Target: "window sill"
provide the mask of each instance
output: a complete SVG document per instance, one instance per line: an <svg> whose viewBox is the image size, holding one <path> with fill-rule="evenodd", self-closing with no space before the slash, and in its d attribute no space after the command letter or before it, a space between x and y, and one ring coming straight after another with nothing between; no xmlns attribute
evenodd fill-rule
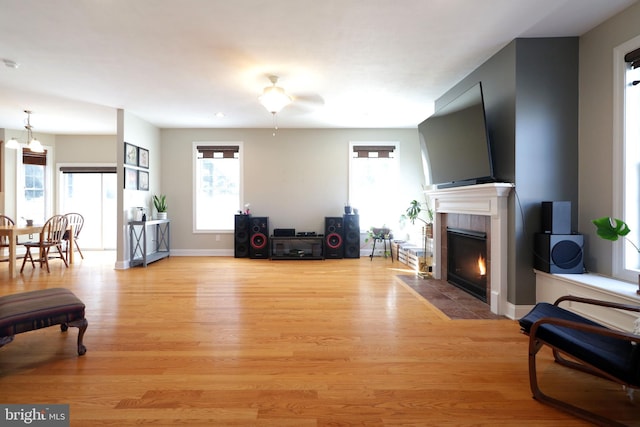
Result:
<svg viewBox="0 0 640 427"><path fill-rule="evenodd" d="M550 274L534 269L536 276L536 301L552 303L561 296L568 295L611 301L627 304L640 305L640 295L636 294L637 285L608 277L592 273L578 274ZM572 304L569 308L596 321L621 330L631 330L634 321L637 316L630 313L616 310L608 310L600 308L585 308L585 304Z"/></svg>

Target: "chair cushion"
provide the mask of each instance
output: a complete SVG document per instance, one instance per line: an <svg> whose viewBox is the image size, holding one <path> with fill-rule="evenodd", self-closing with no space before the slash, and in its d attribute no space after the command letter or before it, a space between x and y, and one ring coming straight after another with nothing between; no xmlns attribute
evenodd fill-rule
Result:
<svg viewBox="0 0 640 427"><path fill-rule="evenodd" d="M537 331L537 337L550 345L591 365L631 385L640 386L640 351L637 351L638 346L633 346L630 341L550 324L542 324ZM518 321L524 333L529 334L532 326L537 320L548 317L567 320L587 325L606 327L572 312L548 303L538 303L529 313Z"/></svg>
<svg viewBox="0 0 640 427"><path fill-rule="evenodd" d="M85 305L70 290L62 288L47 289L27 292L0 297L0 337L13 335L58 324L62 324L84 318L85 312Z"/></svg>

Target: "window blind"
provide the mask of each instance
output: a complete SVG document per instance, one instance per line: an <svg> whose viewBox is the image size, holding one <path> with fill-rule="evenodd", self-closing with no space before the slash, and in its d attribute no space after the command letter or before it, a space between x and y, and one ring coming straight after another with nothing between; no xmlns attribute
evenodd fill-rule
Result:
<svg viewBox="0 0 640 427"><path fill-rule="evenodd" d="M114 166L67 166L65 167L60 167L60 171L63 173L117 173L117 168Z"/></svg>
<svg viewBox="0 0 640 427"><path fill-rule="evenodd" d="M639 48L627 53L624 57L625 62L629 63L631 67L632 68L636 68L640 67L640 48Z"/></svg>
<svg viewBox="0 0 640 427"><path fill-rule="evenodd" d="M390 158L395 149L395 146L375 146L377 145L370 146L364 145L358 146L354 145L353 148L354 153L356 153L356 157L361 158Z"/></svg>
<svg viewBox="0 0 640 427"><path fill-rule="evenodd" d="M34 152L27 148L23 148L22 153L22 160L23 164L46 166L47 153L46 150L42 153Z"/></svg>
<svg viewBox="0 0 640 427"><path fill-rule="evenodd" d="M211 145L201 145L196 147L199 154L199 158L235 158L239 151L239 146L235 146L231 145L226 146L220 145L221 146Z"/></svg>

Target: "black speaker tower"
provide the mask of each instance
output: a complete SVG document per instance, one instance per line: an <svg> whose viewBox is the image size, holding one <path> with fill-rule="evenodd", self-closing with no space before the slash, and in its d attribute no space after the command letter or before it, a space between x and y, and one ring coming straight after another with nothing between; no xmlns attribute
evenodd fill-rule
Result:
<svg viewBox="0 0 640 427"><path fill-rule="evenodd" d="M324 250L324 257L328 259L340 259L344 257L343 221L342 217L325 217Z"/></svg>
<svg viewBox="0 0 640 427"><path fill-rule="evenodd" d="M344 258L360 258L360 238L359 215L352 214L350 215L344 215L343 219L344 225Z"/></svg>
<svg viewBox="0 0 640 427"><path fill-rule="evenodd" d="M250 215L235 215L234 236L234 258L245 258L249 257L249 240L250 236L249 231L249 223Z"/></svg>
<svg viewBox="0 0 640 427"><path fill-rule="evenodd" d="M268 238L269 232L268 217L250 217L250 222L249 257L253 259L268 259L270 255L269 239Z"/></svg>

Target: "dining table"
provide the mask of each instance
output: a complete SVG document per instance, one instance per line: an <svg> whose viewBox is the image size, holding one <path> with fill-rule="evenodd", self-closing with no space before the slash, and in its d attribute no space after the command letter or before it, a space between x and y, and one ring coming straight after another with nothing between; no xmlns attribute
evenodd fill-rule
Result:
<svg viewBox="0 0 640 427"><path fill-rule="evenodd" d="M16 267L17 253L17 236L24 235L32 235L41 234L44 226L42 225L10 225L8 226L0 226L0 236L7 236L9 245L9 274L11 278L16 277L17 273ZM72 265L73 261L73 252L74 239L73 226L67 227L69 237L68 244L69 249L67 262ZM42 235L38 237L42 240Z"/></svg>

